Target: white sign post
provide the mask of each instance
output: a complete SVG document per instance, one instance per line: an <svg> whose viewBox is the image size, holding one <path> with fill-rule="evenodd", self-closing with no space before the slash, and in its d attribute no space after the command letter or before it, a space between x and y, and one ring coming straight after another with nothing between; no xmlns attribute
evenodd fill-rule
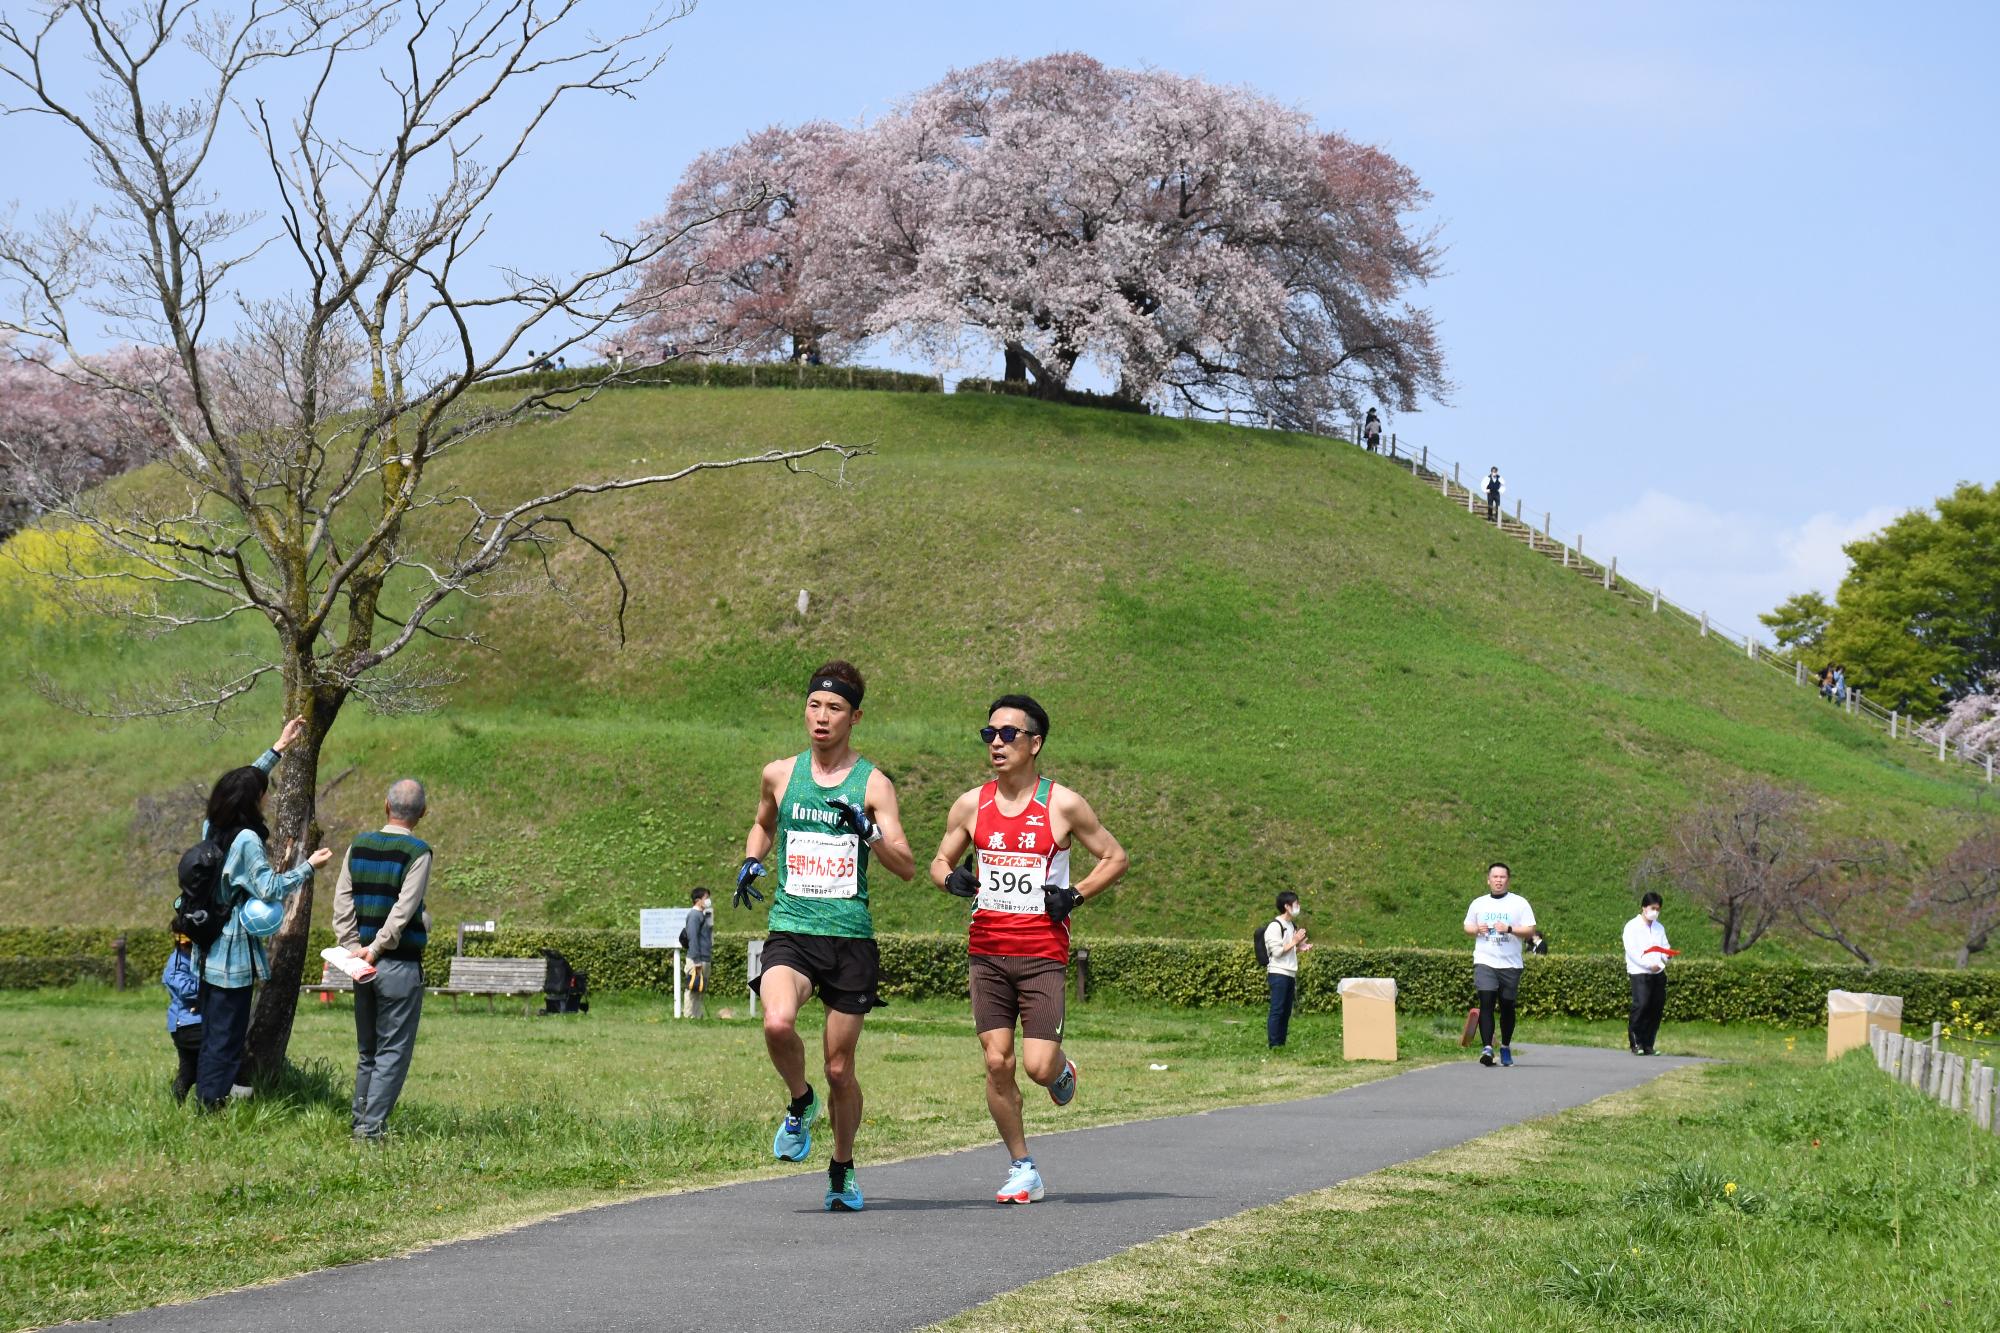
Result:
<svg viewBox="0 0 2000 1333"><path fill-rule="evenodd" d="M682 952L680 938L690 908L649 908L640 910L640 948L645 949L663 948L672 950L673 984L673 1016L677 1019L683 1018Z"/></svg>

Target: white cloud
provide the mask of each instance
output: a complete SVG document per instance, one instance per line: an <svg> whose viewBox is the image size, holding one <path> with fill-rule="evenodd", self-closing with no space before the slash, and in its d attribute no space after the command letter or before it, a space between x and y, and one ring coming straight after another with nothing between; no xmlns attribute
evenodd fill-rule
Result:
<svg viewBox="0 0 2000 1333"><path fill-rule="evenodd" d="M1876 506L1854 515L1823 511L1799 521L1754 512L1723 509L1650 489L1633 504L1599 517L1586 527L1589 553L1595 557L1618 556L1620 574L1646 586L1658 586L1666 597L1737 632L1753 632L1768 643L1770 633L1755 618L1795 593L1816 589L1831 599L1849 565L1843 545L1879 530L1903 511L1897 506Z"/></svg>

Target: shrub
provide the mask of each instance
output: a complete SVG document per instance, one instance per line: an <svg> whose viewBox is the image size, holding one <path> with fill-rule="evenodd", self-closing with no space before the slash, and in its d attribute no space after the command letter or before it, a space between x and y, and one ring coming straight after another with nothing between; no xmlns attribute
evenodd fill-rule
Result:
<svg viewBox="0 0 2000 1333"><path fill-rule="evenodd" d="M1807 1028L1823 1023L1826 992L1834 988L1902 995L1906 1024L2000 1022L2000 971L1965 971L1802 964L1758 964L1739 959L1678 961L1669 973L1668 1021L1757 1022ZM1116 938L1078 941L1088 952L1089 992L1173 1007L1259 1006L1268 993L1248 942ZM1458 1013L1474 1001L1469 956L1463 950L1343 948L1321 944L1302 968L1298 1006L1314 1013L1338 1009L1337 982L1345 976L1394 977L1403 1013ZM41 986L87 977L111 978L113 940L127 938L129 984L151 984L163 967L170 939L165 929L0 927L0 987ZM672 972L670 951L639 949L637 930L523 926L466 938L471 956L531 957L553 948L588 975L593 990L669 990ZM1530 958L1521 989L1522 1014L1616 1021L1626 1015L1630 992L1620 956L1557 955ZM890 935L879 936L884 994L891 998L963 998L968 989L963 935ZM745 961L751 933L716 933L710 993L719 999L746 996ZM423 962L427 984L444 985L456 940L447 931L432 939ZM333 942L329 930L314 931L309 946L312 955Z"/></svg>
<svg viewBox="0 0 2000 1333"><path fill-rule="evenodd" d="M608 387L742 387L799 389L861 389L893 392L936 393L942 391L938 377L858 366L814 366L801 363L740 363L688 360L626 368ZM611 371L609 366L595 365L526 373L492 381L485 387L508 392L569 389L592 385Z"/></svg>
<svg viewBox="0 0 2000 1333"><path fill-rule="evenodd" d="M1143 401L1083 390L1038 387L1024 382L969 377L958 380L954 388L955 394L980 393L1024 397L1076 406L1091 407L1138 414L1151 415L1152 408Z"/></svg>

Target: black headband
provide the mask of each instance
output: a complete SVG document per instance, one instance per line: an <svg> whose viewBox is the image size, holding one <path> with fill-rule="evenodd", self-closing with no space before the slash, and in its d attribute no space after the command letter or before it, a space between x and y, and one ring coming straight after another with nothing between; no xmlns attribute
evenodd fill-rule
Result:
<svg viewBox="0 0 2000 1333"><path fill-rule="evenodd" d="M815 676L809 684L808 695L822 691L834 693L845 700L856 709L860 708L862 700L862 693L860 689L847 682L831 676Z"/></svg>

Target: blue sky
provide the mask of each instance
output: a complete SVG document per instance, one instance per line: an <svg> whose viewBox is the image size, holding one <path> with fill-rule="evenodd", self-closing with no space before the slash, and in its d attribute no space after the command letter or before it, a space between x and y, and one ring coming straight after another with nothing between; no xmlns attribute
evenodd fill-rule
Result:
<svg viewBox="0 0 2000 1333"><path fill-rule="evenodd" d="M769 122L870 119L954 65L1067 49L1251 86L1400 157L1426 181L1450 251L1445 275L1421 297L1438 312L1457 390L1449 403L1394 422L1398 433L1469 465L1500 464L1515 495L1640 579L1740 630L1792 590L1838 583L1842 543L1966 480L2000 480L2000 456L1983 392L1995 357L2000 265L1984 235L2000 207L2000 85L1983 66L2000 46L2000 8L1986 5L1465 3L1017 3L996 8L907 3L848 5L709 0L672 30L673 55L636 103L572 104L540 142L493 219L489 260L560 256L657 211L688 158ZM19 117L0 121L0 194L33 211L88 191L71 157ZM241 156L221 162L224 188L250 179Z"/></svg>

